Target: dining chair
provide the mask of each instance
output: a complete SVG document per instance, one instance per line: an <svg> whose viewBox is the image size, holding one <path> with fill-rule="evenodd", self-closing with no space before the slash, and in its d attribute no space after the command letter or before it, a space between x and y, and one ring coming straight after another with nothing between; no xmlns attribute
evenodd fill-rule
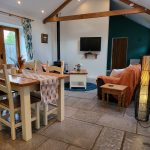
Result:
<svg viewBox="0 0 150 150"><path fill-rule="evenodd" d="M11 84L10 83L8 74L6 65L0 65L0 69L2 73L0 73L1 78L5 79L4 80L4 82L0 82L0 91L4 92L7 96L7 98L2 100L0 100L0 130L2 130L2 124L3 124L11 128L11 136L12 140L15 140L16 138L16 128L20 127L22 126L22 122L16 122L15 118L15 114L18 113L20 113L21 109L21 107L20 96L18 95L14 97L13 97L11 88ZM40 120L39 111L40 100L33 98L31 98L31 104L35 104L37 105L36 108L35 112L36 112L35 116L33 116L31 120L34 121L36 121L36 128L39 129L40 127ZM2 115L2 111L3 111L5 110L9 111L9 119ZM22 115L21 117L23 117Z"/></svg>
<svg viewBox="0 0 150 150"><path fill-rule="evenodd" d="M42 109L43 113L44 118L43 116L43 122L45 126L48 125L48 116L51 114L57 113L57 105L49 104L50 105L44 104L43 107L43 111ZM46 72L46 73L55 72L56 74L56 72L60 74L63 74L64 72L64 61L61 62L61 67L51 66L50 67L48 62L47 61ZM40 91L35 91L37 92L31 92L31 97L33 97L41 100L41 96Z"/></svg>
<svg viewBox="0 0 150 150"><path fill-rule="evenodd" d="M53 66L49 66L49 62L47 62L46 71L48 73L53 72L61 74L64 74L64 61L61 61L61 67Z"/></svg>
<svg viewBox="0 0 150 150"><path fill-rule="evenodd" d="M2 91L0 91L0 100L1 100L7 96L6 93L5 93ZM12 64L6 64L7 71L8 69L10 73L11 72L11 68L15 66ZM12 91L13 94L18 93L16 91ZM1 74L3 72L2 70Z"/></svg>
<svg viewBox="0 0 150 150"><path fill-rule="evenodd" d="M36 60L33 60L25 62L24 67L24 69L27 69L31 71L36 72L37 68L37 61Z"/></svg>

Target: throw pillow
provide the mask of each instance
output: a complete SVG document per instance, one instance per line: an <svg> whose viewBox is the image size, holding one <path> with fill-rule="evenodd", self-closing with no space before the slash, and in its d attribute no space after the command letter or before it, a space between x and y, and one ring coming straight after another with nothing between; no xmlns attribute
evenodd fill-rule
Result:
<svg viewBox="0 0 150 150"><path fill-rule="evenodd" d="M115 77L121 74L125 69L126 68L122 69L113 69L110 75L110 76L114 76Z"/></svg>

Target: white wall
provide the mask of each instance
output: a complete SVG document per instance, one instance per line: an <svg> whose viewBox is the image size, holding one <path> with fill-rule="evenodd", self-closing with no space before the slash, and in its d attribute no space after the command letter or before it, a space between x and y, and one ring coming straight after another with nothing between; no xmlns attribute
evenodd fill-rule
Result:
<svg viewBox="0 0 150 150"><path fill-rule="evenodd" d="M108 42L109 23L109 19L108 17L104 17L102 18L96 18L92 19L80 20L71 21L61 22L61 59L65 61L65 62L69 64L70 68L73 68L76 64L80 63L82 64L84 68L86 68L89 74L87 75L91 78L95 78L99 75L105 75L106 73L107 58ZM99 54L97 59L90 58L86 59L84 57L83 52L80 52L80 37L87 37L89 36L94 37L98 36L102 37L101 50L102 51L97 53ZM78 14L94 12L107 11L109 10L109 0L88 0L84 2L79 6L72 12L69 14ZM54 48L53 46L53 59L56 60L56 47ZM54 28L54 32L56 32ZM55 33L52 34L55 35Z"/></svg>
<svg viewBox="0 0 150 150"><path fill-rule="evenodd" d="M43 24L41 20L35 20L32 24L32 29L33 41L34 57L35 59L39 59L40 60L44 63L46 63L48 60L50 64L51 62L52 64L52 37L53 37L52 35L51 24ZM48 44L44 43L41 43L41 33L48 34Z"/></svg>
<svg viewBox="0 0 150 150"><path fill-rule="evenodd" d="M45 26L42 22L42 20L36 20L32 22L32 29L33 41L33 45L34 59L38 59L44 63L46 63L47 59L51 64L52 62L52 41L51 24L46 24ZM25 51L25 47L23 31L21 24L21 20L14 17L10 17L5 15L0 15L0 25L10 26L11 27L15 27L19 28L20 32L20 45L21 51ZM48 44L45 44L41 43L41 33L49 34L48 35Z"/></svg>

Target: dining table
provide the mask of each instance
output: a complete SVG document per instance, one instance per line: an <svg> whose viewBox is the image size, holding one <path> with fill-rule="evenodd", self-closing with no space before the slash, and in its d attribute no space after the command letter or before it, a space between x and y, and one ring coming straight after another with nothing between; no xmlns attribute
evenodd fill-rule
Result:
<svg viewBox="0 0 150 150"><path fill-rule="evenodd" d="M22 126L22 136L23 140L28 141L31 139L32 139L32 134L31 117L31 108L30 97L30 93L31 91L40 90L40 81L35 79L28 78L22 77L16 74L17 75L9 75L9 78L12 90L18 91L20 95L21 103L21 108ZM59 121L63 121L64 119L64 79L68 77L68 75L65 75L53 73L43 73L43 74L51 76L53 76L57 77L59 81L59 85L58 90L59 98L57 104L58 109L57 116L57 120ZM0 82L1 81L5 79L0 78Z"/></svg>

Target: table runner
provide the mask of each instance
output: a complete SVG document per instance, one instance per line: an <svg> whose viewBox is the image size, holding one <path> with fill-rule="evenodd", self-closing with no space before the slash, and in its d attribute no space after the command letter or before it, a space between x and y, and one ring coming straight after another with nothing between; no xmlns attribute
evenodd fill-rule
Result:
<svg viewBox="0 0 150 150"><path fill-rule="evenodd" d="M40 86L41 102L43 104L50 104L57 105L58 95L58 88L59 82L57 77L53 76L52 76L36 73L26 72L27 71L23 72L24 73L18 75L18 76L26 78L35 79L40 81Z"/></svg>

